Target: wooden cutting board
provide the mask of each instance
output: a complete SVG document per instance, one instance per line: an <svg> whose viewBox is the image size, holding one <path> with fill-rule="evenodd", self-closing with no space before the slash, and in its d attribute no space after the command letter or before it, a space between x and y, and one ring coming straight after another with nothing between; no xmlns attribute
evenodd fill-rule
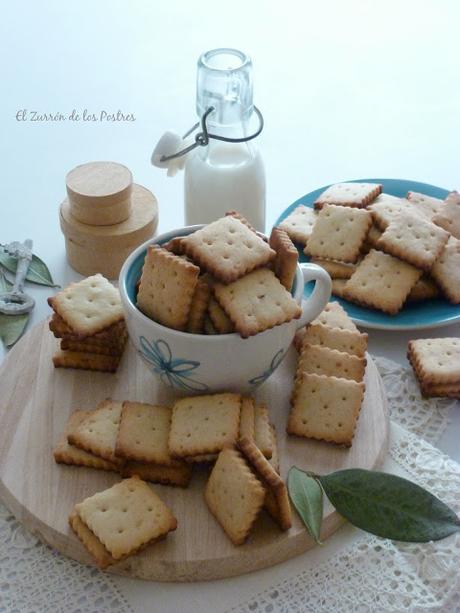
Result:
<svg viewBox="0 0 460 613"><path fill-rule="evenodd" d="M172 390L161 385L129 344L117 374L93 373L86 371L54 369L50 359L58 344L44 321L31 330L10 352L0 371L0 496L19 521L50 545L64 554L84 563L92 564L92 560L68 526L67 519L75 503L117 482L120 478L117 474L86 468L56 465L51 450L63 431L69 413L76 408L89 409L106 397L170 404L174 397ZM264 512L258 519L248 542L239 547L233 546L204 505L203 492L208 473L207 468L197 468L189 488L185 489L154 485L155 490L171 507L178 520L178 529L163 541L112 567L110 572L151 580L178 581L206 580L238 575L275 564L304 552L315 545L294 512L293 528L283 533ZM285 436L285 427L289 406L289 395L296 358L293 348L277 371L257 392L257 399L267 403L278 433L283 479L291 465L324 474L347 467L375 468L383 460L388 446L388 421L386 403L381 381L373 361L369 356L365 379L366 393L352 447L347 449L322 442ZM326 503L321 537L323 541L341 526L344 520Z"/></svg>

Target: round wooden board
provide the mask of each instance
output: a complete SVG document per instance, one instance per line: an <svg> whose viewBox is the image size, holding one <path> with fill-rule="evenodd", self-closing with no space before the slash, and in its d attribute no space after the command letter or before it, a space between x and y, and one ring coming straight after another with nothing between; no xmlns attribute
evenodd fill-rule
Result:
<svg viewBox="0 0 460 613"><path fill-rule="evenodd" d="M105 397L169 404L174 398L172 391L159 383L136 353L132 345L128 345L117 375L54 368L50 358L58 345L44 322L28 332L9 354L0 371L0 496L18 519L44 541L64 554L84 563L93 562L68 525L67 519L75 503L119 481L117 474L92 469L59 465L54 462L52 450L63 431L69 413L76 408L92 408ZM112 567L110 572L151 580L176 581L206 580L238 575L272 565L297 555L315 545L294 512L292 529L283 533L263 511L246 544L234 547L204 505L203 490L208 472L206 468L197 468L189 488L185 489L156 485L152 486L171 508L178 520L178 528L163 541ZM349 467L374 468L383 460L388 446L388 419L385 398L380 378L373 362L369 355L366 373L366 392L352 447L347 449L323 442L285 436L285 427L289 406L289 396L296 357L293 348L277 371L256 393L257 400L267 403L278 434L283 479L291 465L325 473ZM343 519L326 503L321 537L323 541L341 526Z"/></svg>

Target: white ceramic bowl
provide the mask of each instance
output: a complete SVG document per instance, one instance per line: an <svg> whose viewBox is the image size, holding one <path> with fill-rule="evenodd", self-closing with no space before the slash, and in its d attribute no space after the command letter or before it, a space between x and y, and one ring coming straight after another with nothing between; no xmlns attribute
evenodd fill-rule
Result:
<svg viewBox="0 0 460 613"><path fill-rule="evenodd" d="M148 245L165 243L175 236L184 236L197 230L203 226L189 226L163 234L142 244L127 258L120 272L119 287L129 335L137 350L155 376L165 383L184 393L201 393L225 390L249 392L268 379L286 355L297 329L314 319L323 309L331 295L331 279L325 270L313 264L298 265L292 293L297 302L303 306L301 318L282 324L246 339L241 338L237 333L210 336L186 333L166 327L150 319L137 308L134 300L136 283L139 279ZM316 280L314 292L307 300L303 299L304 283Z"/></svg>

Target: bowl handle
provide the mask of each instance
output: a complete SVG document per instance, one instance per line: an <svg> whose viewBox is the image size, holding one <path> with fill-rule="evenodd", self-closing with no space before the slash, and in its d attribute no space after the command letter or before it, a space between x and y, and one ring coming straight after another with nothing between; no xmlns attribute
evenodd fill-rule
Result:
<svg viewBox="0 0 460 613"><path fill-rule="evenodd" d="M325 307L330 298L332 285L330 275L322 268L316 264L304 263L300 265L303 275L304 284L314 280L315 284L313 292L307 300L302 299L302 314L297 323L297 328L302 327L317 317Z"/></svg>

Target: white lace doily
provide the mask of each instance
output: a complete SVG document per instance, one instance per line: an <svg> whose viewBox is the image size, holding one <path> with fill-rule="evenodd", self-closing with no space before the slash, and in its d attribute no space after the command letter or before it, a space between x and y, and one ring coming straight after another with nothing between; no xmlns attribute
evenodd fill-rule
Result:
<svg viewBox="0 0 460 613"><path fill-rule="evenodd" d="M352 546L342 549L339 554L315 568L290 578L233 609L240 613L266 613L302 611L327 612L407 611L415 612L430 611L454 612L459 599L460 537L455 535L437 543L415 544L396 543L361 533ZM105 613L132 612L131 608L111 576L71 560L52 550L22 528L5 507L0 504L0 612L17 613ZM426 441L437 442L447 424L449 409L455 403L449 400L421 398L412 371L380 357L377 362L387 392L392 419L406 429L401 436L392 441L390 455L413 479L437 495L459 513L460 509L460 467Z"/></svg>
<svg viewBox="0 0 460 613"><path fill-rule="evenodd" d="M236 613L349 612L389 612L409 611L413 613L432 611L451 613L460 611L460 533L437 542L424 544L398 543L363 533L351 546L343 549L340 554L317 566L314 571L309 570L288 579L231 610ZM376 362L386 388L391 419L405 428L403 436L392 442L389 452L392 459L409 473L411 479L428 489L459 513L460 509L460 466L431 445L439 439L448 423L449 411L456 401L437 398L423 399L411 370L384 358L376 358Z"/></svg>

